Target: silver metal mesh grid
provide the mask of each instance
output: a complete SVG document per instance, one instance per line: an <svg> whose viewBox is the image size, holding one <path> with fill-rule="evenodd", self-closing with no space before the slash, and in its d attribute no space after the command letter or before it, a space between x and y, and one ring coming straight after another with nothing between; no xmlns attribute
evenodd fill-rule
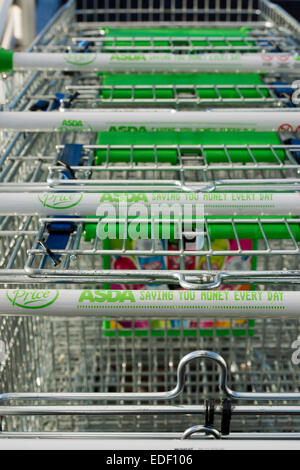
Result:
<svg viewBox="0 0 300 470"><path fill-rule="evenodd" d="M166 0L162 1L156 0L113 0L83 0L76 3L76 21L83 24L92 22L101 24L108 23L122 27L126 21L127 25L139 24L143 27L159 22L169 27L172 23L175 27L199 23L218 26L219 25L230 24L243 26L247 25L257 27L264 25L272 26L277 25L281 28L286 28L299 35L299 25L293 18L276 5L264 0L253 0L249 1L243 0Z"/></svg>
<svg viewBox="0 0 300 470"><path fill-rule="evenodd" d="M299 219L286 217L278 218L221 218L207 219L205 223L204 242L202 249L188 243L183 238L179 239L175 248L170 246L164 249L153 241L142 249L126 246L126 239L117 247L102 246L102 240L97 238L95 219L64 218L53 218L39 219L35 217L1 217L0 236L1 249L0 280L2 284L65 283L85 284L90 283L97 285L105 282L133 284L172 284L201 288L212 288L222 284L261 284L270 287L275 284L284 289L297 286L299 277L298 256L300 252L299 243ZM53 256L61 261L56 267L40 245L40 240L46 243L49 236L49 224L61 222L72 224L72 230L65 248L51 250ZM110 260L116 256L141 257L145 260L158 256L166 257L166 268L161 270L130 268L123 271L110 267ZM232 240L230 247L215 240L222 240L222 229ZM243 244L245 226L253 240L250 246ZM219 267L224 256L232 257L231 263L223 269ZM95 228L89 233L83 234L91 224ZM242 263L250 257L253 263Z"/></svg>
<svg viewBox="0 0 300 470"><path fill-rule="evenodd" d="M132 84L106 85L102 77L97 74L87 73L80 75L74 74L66 77L63 72L59 73L49 72L40 72L39 75L22 95L14 107L16 111L26 111L33 110L36 104L43 101L44 105L43 111L50 111L54 109L67 110L82 110L116 106L120 109L132 107L141 107L145 105L149 107L175 107L180 110L190 109L195 110L207 107L209 105L240 108L244 106L251 107L277 107L286 108L291 106L292 96L286 93L286 89L292 89L293 79L282 74L267 77L259 84L191 84L189 76L183 85L148 85L138 84L139 77L135 75ZM64 94L64 98L59 101L58 94Z"/></svg>
<svg viewBox="0 0 300 470"><path fill-rule="evenodd" d="M255 85L217 85L213 84L207 85L197 85L189 84L189 77L184 85L141 85L137 84L127 85L102 85L103 78L87 75L72 85L66 85L65 89L69 96L76 96L71 105L71 109L96 109L100 107L118 107L118 109L143 106L152 107L174 107L179 110L191 108L195 110L203 108L210 104L216 106L236 107L240 108L244 106L251 107L280 107L285 108L291 106L291 96L286 94L287 85L274 85L275 77L267 79L265 84ZM38 97L29 95L26 104L24 99L24 110L30 109L37 100L46 100L50 111L56 99L55 95L47 94L43 96L38 93ZM138 80L138 76L134 76L133 83ZM291 77L284 83L292 83ZM66 99L66 104L69 109L69 104ZM64 102L60 107L64 109Z"/></svg>
<svg viewBox="0 0 300 470"><path fill-rule="evenodd" d="M298 158L300 147L294 144L268 145L118 145L96 145L97 134L27 134L20 133L15 136L11 135L11 143L2 154L1 161L0 181L2 185L2 191L46 191L51 188L81 190L119 191L121 186L123 190L149 191L209 191L216 189L220 191L234 190L295 190L299 187ZM77 143L84 146L80 166L70 165L76 179L66 180L62 179L63 168L57 163L61 157L64 147L67 143ZM161 156L167 156L164 162Z"/></svg>
<svg viewBox="0 0 300 470"><path fill-rule="evenodd" d="M139 338L134 334L134 326L130 337L119 336L119 330L115 330L115 336L109 337L98 319L75 319L71 322L60 319L43 319L21 318L14 321L1 320L1 335L8 349L6 364L1 366L1 392L11 391L22 392L102 392L108 394L118 392L130 393L134 391L159 392L171 389L176 383L176 372L179 361L185 354L197 349L216 350L225 358L230 367L229 382L236 391L261 392L298 392L299 370L291 364L291 345L299 333L299 321L266 319L255 321L254 334L249 334L250 329L246 327L246 337L238 338L230 334L226 337L220 337L214 332L212 337L201 337L199 329L195 337L169 337L166 331L161 337L155 337L150 329L147 336ZM120 412L110 416L91 416L2 417L2 432L24 431L107 432L182 432L193 424L203 424L203 411L200 416L157 415L151 416L122 416ZM221 399L218 390L219 370L207 361L195 361L188 366L184 391L177 400L170 401L167 405L178 404L202 407L206 398ZM282 416L246 416L233 418L232 431L299 432L300 419L287 413ZM103 406L115 404L110 399ZM87 408L94 402L84 404ZM216 416L216 426L220 422ZM18 367L21 359L22 367Z"/></svg>
<svg viewBox="0 0 300 470"><path fill-rule="evenodd" d="M279 8L264 0L253 0L249 1L243 0L219 0L215 1L209 0L165 0L161 1L157 0L105 0L101 1L97 0L84 0L76 2L76 17L78 22L134 23L138 22L146 24L148 23L161 22L177 24L204 22L213 23L219 22L256 24L268 20L272 20L276 23L295 26L295 22Z"/></svg>
<svg viewBox="0 0 300 470"><path fill-rule="evenodd" d="M176 37L171 31L169 36L160 37L158 33L155 37L148 36L147 29L145 29L144 36L136 37L130 35L130 29L127 36L105 36L105 30L81 30L77 27L74 31L69 33L63 44L61 41L44 46L37 45L33 48L35 52L66 52L66 43L67 49L76 50L80 49L82 42L87 42L88 50L92 52L119 53L118 52L138 53L141 52L149 53L154 52L181 54L179 53L222 52L259 52L263 53L275 51L290 52L296 52L298 42L286 34L274 33L271 35L267 29L260 29L250 33L248 37L240 36L215 36L211 35L205 36L205 31L202 37L197 37L196 35Z"/></svg>
<svg viewBox="0 0 300 470"><path fill-rule="evenodd" d="M154 22L192 22L221 20L224 21L256 21L260 16L260 12L255 10L258 6L258 2L252 2L240 1L236 3L230 0L213 2L209 0L200 1L194 0L165 0L161 2L154 0L145 1L139 0L134 1L118 0L112 2L108 0L99 2L100 1L85 1L77 2L77 21L82 22L92 21L93 22ZM220 15L225 15L223 19Z"/></svg>

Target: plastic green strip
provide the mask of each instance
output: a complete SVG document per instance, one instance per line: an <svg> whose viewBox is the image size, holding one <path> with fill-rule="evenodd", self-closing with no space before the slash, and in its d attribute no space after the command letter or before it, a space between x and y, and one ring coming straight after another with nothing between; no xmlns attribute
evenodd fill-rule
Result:
<svg viewBox="0 0 300 470"><path fill-rule="evenodd" d="M13 55L14 55L13 51L5 50L7 49L0 48L0 73L8 72L12 72L13 70Z"/></svg>
<svg viewBox="0 0 300 470"><path fill-rule="evenodd" d="M223 99L239 99L240 95L238 91L234 89L222 88L221 85L252 85L264 85L262 78L257 74L155 74L151 75L147 74L132 74L128 75L124 74L103 74L103 86L113 86L114 90L108 89L102 90L101 95L103 99L110 99L112 94L112 99L132 99L132 86L156 86L155 95L153 89L148 88L139 88L134 90L134 99L141 99L175 99L175 94L173 89L159 88L163 85L172 86L180 86L180 92L194 95L194 91L187 86L195 86L197 90L197 95L202 99L218 99L220 95L212 88L201 88L205 85L217 85L220 94ZM244 98L254 98L261 99L261 93L265 97L269 97L268 89L264 88L260 88L260 92L254 88L240 88L239 91ZM197 85L202 86L197 89ZM123 88L123 86L128 86L128 88ZM186 89L182 88L187 85Z"/></svg>
<svg viewBox="0 0 300 470"><path fill-rule="evenodd" d="M102 133L98 133L97 144L105 146L172 146L176 145L183 146L193 146L206 145L210 146L237 145L241 146L252 145L259 145L263 146L272 145L282 145L277 133L271 132L263 132L254 134L249 132L238 133L198 131L200 132L144 132L133 127L124 127L124 130L115 129L110 132ZM95 153L95 165L101 165L106 162L111 163L124 162L129 163L132 158L135 163L147 162L155 163L156 159L158 163L169 163L175 165L178 163L178 152L176 148L162 149L157 147L156 154L154 149L134 149L132 153L130 149L117 149L113 147L109 149L97 150ZM281 149L276 149L277 159L270 148L252 149L252 153L257 162L268 162L276 164L279 160L283 163L286 157L285 151ZM224 149L204 149L203 152L208 164L213 163L228 163L228 158ZM229 155L233 163L254 163L247 149L239 149L228 149ZM188 150L181 149L181 155L185 156L198 154L200 158L202 154L200 147L194 149Z"/></svg>
<svg viewBox="0 0 300 470"><path fill-rule="evenodd" d="M290 233L285 224L281 222L282 217L274 216L265 216L260 218L264 232L269 239L291 239ZM236 223L235 226L239 239L249 239L256 240L263 239L263 235L256 221L256 216L242 216L237 219L251 219L255 220L254 224L248 223ZM220 239L235 239L235 235L232 224L214 224L212 219L220 219L220 217L212 217L206 217L209 224L209 233L211 240ZM84 227L84 239L87 243L95 239L96 236L97 224L87 223ZM289 226L292 233L296 241L300 241L300 227L298 223L290 223ZM176 225L170 224L170 240L175 240L174 236L175 226ZM117 238L121 238L119 235L123 228L123 224L118 224L117 227L116 233ZM278 219L281 223L266 223L267 219ZM151 222L144 221L148 226L148 235L151 236ZM160 234L162 230L162 224L159 224ZM225 217L224 215L223 219L232 219L229 217Z"/></svg>
<svg viewBox="0 0 300 470"><path fill-rule="evenodd" d="M281 217L265 216L260 219L265 234L268 239L286 239L290 240L291 236L289 231L284 223L271 223L263 222L269 219L279 219ZM231 224L213 224L213 219L221 218L219 217L212 216L206 218L209 222L209 233L212 241L216 239L235 239L235 236L233 228ZM257 223L251 224L236 223L235 226L239 239L247 239L258 240L263 239L263 236L259 226ZM300 241L300 226L296 223L291 223L289 226L293 235L297 241ZM256 219L256 217L237 217L240 219Z"/></svg>
<svg viewBox="0 0 300 470"><path fill-rule="evenodd" d="M236 28L219 28L221 29L213 28L148 28L145 24L145 28L122 29L118 28L99 28L106 31L106 37L249 37L252 28L243 27L238 29Z"/></svg>
<svg viewBox="0 0 300 470"><path fill-rule="evenodd" d="M104 331L104 336L109 337L130 337L134 334L135 337L146 337L150 335L152 337L162 337L166 335L168 337L197 337L198 333L196 329L186 330L149 330L151 331L141 329L133 331L129 329L127 330L118 330L110 329L110 322L108 321L103 323ZM253 337L255 333L255 330L249 330L241 329L243 330L233 329L231 330L227 329L213 330L210 328L205 329L200 329L199 332L200 337L213 337L214 335L217 337L227 337L231 336L236 337ZM249 327L253 326L250 324L251 320L249 320L248 325Z"/></svg>
<svg viewBox="0 0 300 470"><path fill-rule="evenodd" d="M189 45L189 42L184 40L184 38L198 38L210 38L208 37L221 38L209 42L204 39L194 40L191 41L192 45L206 47L210 45L219 47L228 46L228 42L222 40L223 37L232 38L234 39L228 41L232 45L236 47L248 45L255 45L255 41L248 41L240 40L237 38L249 38L251 30L250 28L231 29L229 28L216 29L210 28L205 29L193 28L166 28L162 29L158 28L146 28L142 29L114 29L104 28L107 38L113 37L122 38L135 38L135 46L152 46L152 42L142 39L146 37L156 38L166 38L166 40L157 40L153 42L153 45L157 47L170 46L170 40L167 38L182 38L182 40L172 41L174 46L180 46ZM132 40L124 40L110 41L106 39L103 50L104 51L112 49L116 46L132 46Z"/></svg>

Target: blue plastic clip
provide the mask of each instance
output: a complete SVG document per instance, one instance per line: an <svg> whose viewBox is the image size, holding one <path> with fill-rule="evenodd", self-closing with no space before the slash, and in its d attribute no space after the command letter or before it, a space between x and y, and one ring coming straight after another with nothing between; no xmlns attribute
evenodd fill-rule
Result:
<svg viewBox="0 0 300 470"><path fill-rule="evenodd" d="M83 145L79 144L66 144L63 149L58 161L56 163L57 165L64 166L67 170L62 172L62 179L76 179L74 171L72 170L72 166L79 166L83 163L81 161L83 153Z"/></svg>
<svg viewBox="0 0 300 470"><path fill-rule="evenodd" d="M287 96L285 97L289 96L291 99L293 92L294 94L294 90L292 87L288 86L284 87L283 85L289 85L289 83L287 82L273 82L272 85L278 85L278 89L276 86L274 89L274 90L278 97ZM294 105L291 100L287 102L286 103L288 107L294 107Z"/></svg>
<svg viewBox="0 0 300 470"><path fill-rule="evenodd" d="M70 236L75 230L75 225L71 222L53 222L49 223L47 229L49 234L46 240L44 239L39 241L39 244L46 253L46 255L43 259L42 264L42 268L44 268L48 259L49 259L56 268L61 262L61 255L55 255L52 251L59 250L63 250L67 247L69 240Z"/></svg>
<svg viewBox="0 0 300 470"><path fill-rule="evenodd" d="M78 45L78 52L85 53L91 52L90 51L90 47L93 46L94 46L94 42L90 41L82 40Z"/></svg>
<svg viewBox="0 0 300 470"><path fill-rule="evenodd" d="M66 109L70 108L71 104L79 95L78 91L70 95L66 95L61 93L56 93L55 96L56 97L52 104L50 108L49 109L50 102L45 100L40 100L34 104L30 107L30 111L54 111L59 109L62 105L63 104Z"/></svg>
<svg viewBox="0 0 300 470"><path fill-rule="evenodd" d="M257 40L257 45L262 48L266 48L268 53L273 52L273 53L277 53L281 51L276 47L278 46L273 43L267 40L267 39Z"/></svg>
<svg viewBox="0 0 300 470"><path fill-rule="evenodd" d="M300 140L295 138L292 138L290 142L292 144L290 145L295 145L299 146L299 150L291 150L292 154L293 155L294 155L298 163L300 163Z"/></svg>

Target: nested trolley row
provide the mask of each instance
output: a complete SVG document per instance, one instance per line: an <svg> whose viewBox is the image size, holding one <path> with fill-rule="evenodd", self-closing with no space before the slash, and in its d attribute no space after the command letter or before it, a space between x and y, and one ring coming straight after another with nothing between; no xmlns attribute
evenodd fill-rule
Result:
<svg viewBox="0 0 300 470"><path fill-rule="evenodd" d="M0 115L0 198L0 437L131 439L250 439L299 439L299 265L300 241L298 203L299 127L297 71L300 25L280 9L266 1L237 2L183 1L118 2L116 9L86 1L69 2L26 54L10 56L16 71L5 76L8 99ZM204 214L136 219L130 212L133 203L142 201L150 208L161 202L188 202L191 207L204 205ZM117 211L105 222L97 212L106 205L115 208L120 201L128 203L125 214ZM220 54L245 66L233 74L220 63ZM200 74L189 62L199 62L202 53L212 69ZM149 78L141 72L147 61L161 68ZM102 237L108 227L116 229L113 239ZM134 239L133 231L144 230L148 237ZM175 67L185 69L174 78ZM212 76L221 67L223 75ZM165 227L171 232L163 238ZM192 113L199 113L193 123Z"/></svg>

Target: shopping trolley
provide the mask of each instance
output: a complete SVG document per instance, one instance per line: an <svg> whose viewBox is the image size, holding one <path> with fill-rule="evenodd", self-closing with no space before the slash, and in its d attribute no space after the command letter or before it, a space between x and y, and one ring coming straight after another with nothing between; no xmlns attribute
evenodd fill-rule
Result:
<svg viewBox="0 0 300 470"><path fill-rule="evenodd" d="M253 438L252 432L280 432L276 437L292 436L283 432L298 432L297 369L291 361L297 352L298 324L297 300L299 239L299 218L207 218L206 223L206 242L201 253L181 243L176 250L170 248L162 253L155 245L135 251L124 242L124 247L103 247L97 236L97 220L89 218L24 216L4 216L1 222L2 259L1 280L6 289L1 291L1 309L2 313L1 336L6 351L2 366L3 383L1 399L2 437L32 436L51 437L55 431L65 436L113 437L116 430L119 437L187 437L198 430L220 438L215 430L221 430L223 436L236 431ZM107 261L119 255L144 259L163 256L168 259L167 270L108 270ZM225 246L215 246L213 241L226 233L227 238L236 236L236 246L227 251ZM213 262L225 256L232 258L226 272L218 271L214 280ZM241 392L233 397L223 381L221 396L218 387L220 375L219 364L232 389ZM201 270L191 271L191 259L201 254ZM258 246L243 247L244 231ZM21 372L14 365L20 355L26 359ZM243 270L243 258L251 259L248 272ZM183 389L184 364L190 364ZM134 401L135 405L120 405L120 401ZM253 290L254 286L265 286L265 290ZM178 383L177 387L177 367L181 361ZM221 282L224 289L213 291ZM73 289L80 284L84 290ZM242 290L235 289L243 282ZM180 265L173 270L174 262ZM159 283L164 290L157 289Z"/></svg>
<svg viewBox="0 0 300 470"><path fill-rule="evenodd" d="M171 191L254 190L297 190L298 178L299 140L295 131L299 124L299 113L296 108L285 111L258 109L216 111L206 112L182 111L175 113L168 111L137 112L132 110L121 112L104 110L95 112L71 111L62 113L55 111L50 113L14 112L1 113L0 125L3 130L3 136L8 136L8 144L1 157L2 169L0 177L3 190L12 191L46 191L61 188L79 191L106 188L106 191L119 191L120 187L125 191L162 189ZM12 128L14 132L6 132L6 127ZM23 133L24 125L29 132ZM242 124L246 119L247 125Z"/></svg>
<svg viewBox="0 0 300 470"><path fill-rule="evenodd" d="M63 9L59 21L36 42L30 53L18 55L21 62L20 67L30 67L30 58L35 57L32 67L39 69L44 68L42 58L44 54L68 55L64 63L73 68L76 56L85 57L103 50L103 56L108 56L113 47L113 53L122 53L126 47L135 51L155 49L153 54L157 56L162 47L166 47L166 35L178 40L176 46L171 42L168 46L177 58L183 58L186 51L228 50L228 41L239 41L229 51L242 51L243 55L252 48L246 63L258 50L261 61L266 65L267 79L262 79L258 74L236 75L221 74L220 83L210 85L211 75L201 76L193 75L194 84L190 75L178 76L174 84L174 76L162 75L152 76L151 87L145 76L124 76L106 74L100 78L96 72L74 74L62 73L58 62L52 62L49 56L44 56L47 72L40 71L35 79L10 109L35 111L114 107L124 109L148 106L157 108L161 106L174 107L180 110L189 107L200 109L210 104L216 106L293 107L292 96L294 90L293 74L297 68L288 66L291 59L297 64L297 52L298 24L279 9L266 3L249 5L244 9L240 3L235 10L229 3L217 6L216 10L210 10L208 4L198 5L165 6L149 5L151 13L126 5L127 10L101 15L95 4L84 13L76 10L76 18L93 19L94 30L85 22L74 23L74 12L70 5ZM186 163L197 164L190 169L196 169L198 162L206 182L209 177L212 188L220 183L214 176L229 179L240 175L243 180L250 175L267 178L265 170L275 170L269 176L274 181L293 173L298 178L292 167L297 164L298 152L297 126L293 127L289 122L281 122L279 131L285 136L267 135L251 140L251 137L229 139L226 143L235 149L222 148L224 136L206 135L201 138L189 136L183 143L210 146L212 142L220 142L220 147L207 149L223 155L216 165L206 161L206 152L197 148L191 161L187 159L185 153L192 155L193 150L175 148L181 154L177 160L177 168L181 171L175 175L176 184L180 173L180 184L184 183ZM1 181L19 173L11 170L17 155L12 155L11 150L18 154L20 148L23 157L25 148L39 151L39 169L46 166L51 160L48 154L56 155L55 145L62 142L56 137L49 136L46 147L36 135L34 145L30 135L26 136L25 143L22 135L11 137L11 146L7 145L8 134L5 134L6 144L1 163L7 163ZM79 137L78 142L100 145L100 154L106 151L105 164L97 165L104 157L92 161L92 180L95 173L111 167L110 148L119 140L126 153L134 151L133 146L145 141L145 135L127 138L123 135ZM156 146L162 143L162 137L151 135L146 143L150 146L146 150L155 155L149 160L158 165L154 169L155 181L160 175L160 157L155 158ZM183 23L167 25L163 24L163 29L153 28L153 18L166 21L169 16ZM241 165L232 162L231 155L236 150L249 154L246 159L241 155ZM182 137L171 134L163 140L169 146ZM134 172L138 169L149 176L151 171L139 162L138 166L132 165ZM128 46L126 24L135 38L134 43ZM278 158L276 144L286 151L287 159ZM218 28L214 31L208 28L208 20L216 20ZM263 162L255 157L260 150L268 156ZM27 175L33 166L27 158L28 168L21 167ZM254 152L252 146L243 148L250 142L261 146ZM139 64L128 61L131 73ZM122 131L135 129L128 123L122 126ZM187 30L186 21L195 22L195 26ZM163 65L170 71L170 63L163 58ZM64 120L64 129L69 132L68 120ZM84 71L85 62L74 69ZM181 17L176 13L177 7L183 9ZM200 45L193 40L193 34L197 34ZM245 160L252 168L245 171ZM7 59L12 68L13 57ZM245 18L249 23L249 27L244 27ZM173 178L174 174L170 171L167 178ZM203 22L202 29L197 26L199 21ZM281 66L272 70L274 63ZM174 163L177 158L171 157L170 162ZM76 174L77 169L71 164L72 169ZM152 37L145 38L145 31ZM133 23L126 23L130 17ZM269 37L270 30L275 37ZM142 40L142 46L135 43ZM15 67L18 61L16 52ZM114 131L119 127L111 126ZM181 43L187 40L189 45ZM209 42L203 47L203 41ZM56 157L52 166L56 166ZM160 39L165 39L162 46ZM40 151L42 145L44 156ZM63 140L68 139L64 134Z"/></svg>
<svg viewBox="0 0 300 470"><path fill-rule="evenodd" d="M298 347L299 220L296 205L299 143L282 142L273 134L268 142L242 141L221 145L203 142L179 135L175 145L173 128L167 141L144 142L144 134L132 142L111 129L111 136L98 135L97 126L94 132L71 132L68 125L59 132L24 133L27 124L14 133L3 132L6 152L2 154L1 190L5 204L1 205L0 230L1 252L1 339L4 345L1 351L1 437L141 438L174 439L188 438L223 439L248 438L299 439ZM203 221L202 232L198 233L193 226L178 239L170 237L167 248L153 241L141 247L134 246L129 236L107 245L99 236L99 221L87 210L121 194L130 200L135 196L172 195L173 199L199 196L212 211ZM77 11L75 28L78 38L91 29L88 20L101 22L100 28L112 28L120 25L103 25L105 21L181 21L189 21L249 22L254 28L297 31L297 24L278 9L265 2L245 8L232 9L230 2L219 3L215 11L189 4L156 9L154 1L149 11L135 9L104 13L96 8ZM57 72L41 72L10 109L26 111L39 100L48 101L46 109L55 102L51 81ZM64 22L47 32L49 42L69 44ZM139 265L121 270L115 263L121 257L138 258ZM272 111L274 119L288 111L294 128L297 124L297 109ZM246 215L241 213L245 201L237 200L250 185L250 202ZM235 208L227 207L223 200L235 193ZM256 201L271 186L272 200ZM141 268L154 262L162 261L161 270ZM72 10L70 5L63 10L63 18L72 20ZM34 114L38 128L48 114ZM74 98L70 104L74 113L81 112ZM119 232L123 221L118 215L115 221ZM150 230L152 225L147 218L141 222ZM63 198L64 211L58 213L57 208ZM59 74L62 85L70 77ZM112 47L124 47L113 40ZM131 222L126 212L126 227ZM165 220L158 220L159 229ZM178 12L186 9L179 19Z"/></svg>

